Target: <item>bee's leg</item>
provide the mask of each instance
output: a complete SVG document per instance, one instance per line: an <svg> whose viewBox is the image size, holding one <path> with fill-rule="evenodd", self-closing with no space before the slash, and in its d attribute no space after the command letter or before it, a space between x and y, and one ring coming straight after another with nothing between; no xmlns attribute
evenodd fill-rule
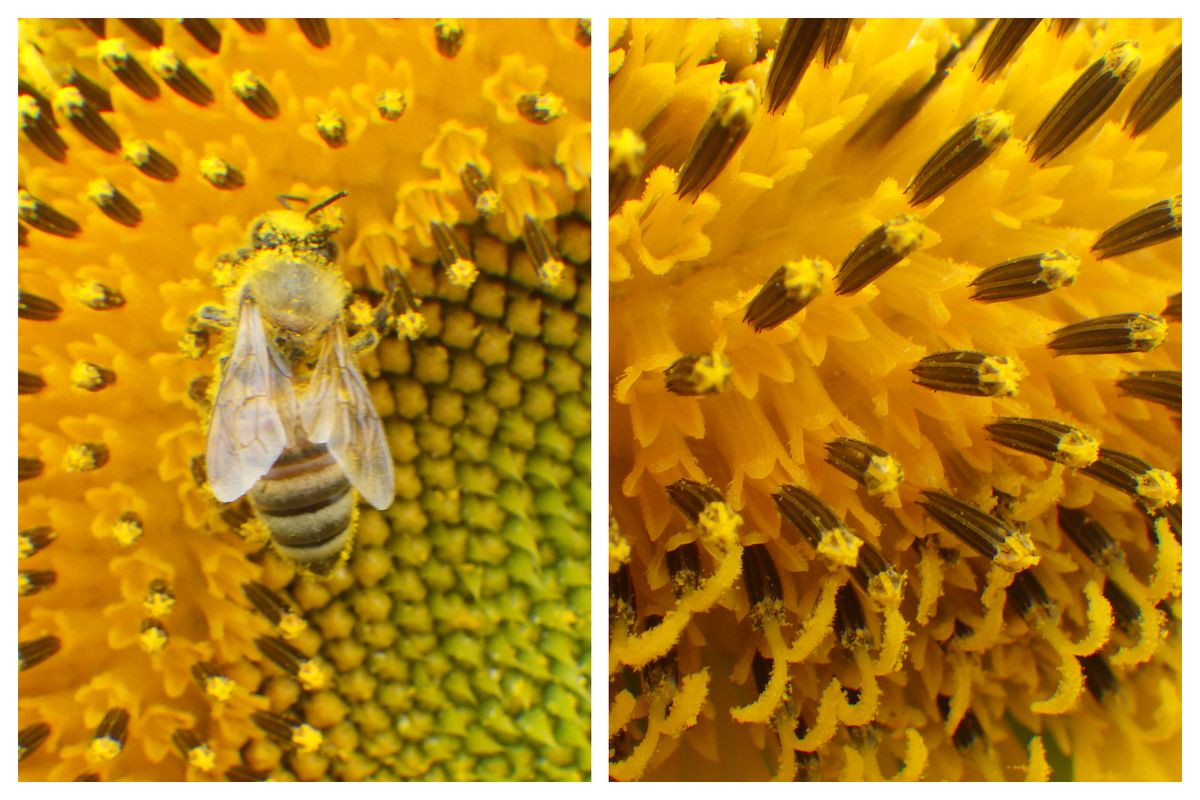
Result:
<svg viewBox="0 0 1200 800"><path fill-rule="evenodd" d="M224 330L232 327L236 321L224 307L211 304L205 304L198 309L193 316L195 324L217 330Z"/></svg>
<svg viewBox="0 0 1200 800"><path fill-rule="evenodd" d="M373 307L367 306L351 309L352 316L361 328L350 340L348 345L356 353L364 353L373 350L383 338L396 333L402 333L408 338L416 338L424 327L424 318L417 309L420 304L400 269L390 265L384 265L385 292L379 303Z"/></svg>

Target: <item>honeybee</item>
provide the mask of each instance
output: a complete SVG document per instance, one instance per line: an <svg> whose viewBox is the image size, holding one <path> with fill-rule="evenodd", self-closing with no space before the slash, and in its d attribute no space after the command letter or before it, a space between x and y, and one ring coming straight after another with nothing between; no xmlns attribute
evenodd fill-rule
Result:
<svg viewBox="0 0 1200 800"><path fill-rule="evenodd" d="M357 363L356 351L375 345L378 333L368 325L351 344L342 315L351 291L335 260L337 250L329 238L341 225L324 219L320 212L346 193L341 192L303 212L288 209L267 212L249 226L249 247L225 258L236 275L227 305L237 308L236 323L211 306L200 315L217 325L233 329L233 346L221 370L208 430L206 465L209 484L218 501L232 502L245 495L280 553L298 566L321 576L328 575L351 545L356 513L356 493L376 509L386 509L394 500L393 466L384 430ZM386 297L375 319L387 320Z"/></svg>

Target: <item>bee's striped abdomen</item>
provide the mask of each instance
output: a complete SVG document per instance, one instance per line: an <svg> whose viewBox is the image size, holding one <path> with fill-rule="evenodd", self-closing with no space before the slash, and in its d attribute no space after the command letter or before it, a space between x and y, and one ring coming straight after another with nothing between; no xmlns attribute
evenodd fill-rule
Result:
<svg viewBox="0 0 1200 800"><path fill-rule="evenodd" d="M348 545L355 497L346 475L325 446L304 442L297 447L285 449L275 463L250 492L249 498L259 517L270 532L277 549L288 559L318 575L327 575L337 563L343 550Z"/></svg>

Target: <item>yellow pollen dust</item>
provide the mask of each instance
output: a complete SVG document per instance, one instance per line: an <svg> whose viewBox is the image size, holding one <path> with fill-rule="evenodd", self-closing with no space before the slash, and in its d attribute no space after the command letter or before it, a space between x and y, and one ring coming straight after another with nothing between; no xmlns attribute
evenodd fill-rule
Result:
<svg viewBox="0 0 1200 800"><path fill-rule="evenodd" d="M205 689L206 693L218 701L225 701L231 698L236 687L236 683L231 679L225 676L209 676L205 681Z"/></svg>
<svg viewBox="0 0 1200 800"><path fill-rule="evenodd" d="M297 678L305 688L311 691L323 689L330 685L333 677L333 671L331 667L319 659L314 658L304 662L298 671Z"/></svg>
<svg viewBox="0 0 1200 800"><path fill-rule="evenodd" d="M278 628L285 639L291 639L296 637L307 628L307 623L305 619L297 614L289 612L281 617L277 625Z"/></svg>
<svg viewBox="0 0 1200 800"><path fill-rule="evenodd" d="M205 772L211 771L216 766L216 761L215 752L206 744L202 744L191 748L188 752L188 762L190 766Z"/></svg>
<svg viewBox="0 0 1200 800"><path fill-rule="evenodd" d="M897 460L891 455L872 456L864 472L865 487L869 495L885 494L896 490L904 477L903 469Z"/></svg>
<svg viewBox="0 0 1200 800"><path fill-rule="evenodd" d="M375 309L368 303L361 299L356 299L348 308L352 322L359 327L366 327L371 325L374 319Z"/></svg>
<svg viewBox="0 0 1200 800"><path fill-rule="evenodd" d="M105 736L92 739L88 749L88 760L95 762L105 762L113 760L122 751L122 746L120 742Z"/></svg>
<svg viewBox="0 0 1200 800"><path fill-rule="evenodd" d="M115 194L116 190L112 183L105 179L100 178L89 182L87 186L87 195L89 199L97 202L111 200Z"/></svg>
<svg viewBox="0 0 1200 800"><path fill-rule="evenodd" d="M28 192L23 190L19 190L18 195L18 207L19 211L33 212L37 209L38 203L34 196Z"/></svg>
<svg viewBox="0 0 1200 800"><path fill-rule="evenodd" d="M407 95L404 91L396 89L385 89L376 98L376 106L382 117L390 121L394 121L404 114L408 107Z"/></svg>
<svg viewBox="0 0 1200 800"><path fill-rule="evenodd" d="M74 387L85 390L93 390L101 386L104 381L103 375L96 365L86 361L79 361L73 367L70 374L70 381Z"/></svg>
<svg viewBox="0 0 1200 800"><path fill-rule="evenodd" d="M460 288L468 289L474 284L478 274L478 270L473 262L467 259L456 259L447 269L447 276L451 284Z"/></svg>
<svg viewBox="0 0 1200 800"><path fill-rule="evenodd" d="M37 101L30 95L22 94L18 96L18 104L19 116L29 119L35 120L41 117L41 109Z"/></svg>
<svg viewBox="0 0 1200 800"><path fill-rule="evenodd" d="M640 173L642 166L642 159L645 153L646 143L637 133L630 129L625 128L609 136L609 152L610 170L615 170L619 168L631 173Z"/></svg>
<svg viewBox="0 0 1200 800"><path fill-rule="evenodd" d="M168 641L168 637L165 631L156 626L149 626L139 636L139 643L143 650L149 654L156 655L163 651Z"/></svg>
<svg viewBox="0 0 1200 800"><path fill-rule="evenodd" d="M1120 76L1123 81L1127 81L1133 78L1141 64L1141 54L1138 45L1134 42L1127 41L1119 43L1109 50L1105 57L1105 69Z"/></svg>
<svg viewBox="0 0 1200 800"><path fill-rule="evenodd" d="M211 181L216 182L225 179L229 173L229 165L219 157L215 156L208 156L200 160L198 167L202 176Z"/></svg>
<svg viewBox="0 0 1200 800"><path fill-rule="evenodd" d="M1157 348L1166 340L1168 333L1168 326L1166 322L1157 316L1146 314L1138 314L1131 323L1130 340L1138 342L1149 341L1150 345L1144 350L1152 350Z"/></svg>
<svg viewBox="0 0 1200 800"><path fill-rule="evenodd" d="M418 339L426 329L428 324L424 316L419 312L414 310L410 310L401 315L397 319L397 330L399 334L411 340Z"/></svg>
<svg viewBox="0 0 1200 800"><path fill-rule="evenodd" d="M823 259L805 257L798 260L784 262L784 286L789 297L802 301L807 301L819 292L827 285L832 272L832 265Z"/></svg>
<svg viewBox="0 0 1200 800"><path fill-rule="evenodd" d="M141 523L135 519L125 518L117 521L113 526L111 530L111 534L118 543L124 547L128 547L136 543L143 536L143 529Z"/></svg>
<svg viewBox="0 0 1200 800"><path fill-rule="evenodd" d="M750 120L758 109L758 93L753 81L746 82L735 84L726 88L719 100L716 108L721 125L728 127L739 120Z"/></svg>
<svg viewBox="0 0 1200 800"><path fill-rule="evenodd" d="M1095 462L1099 456L1100 443L1094 438L1080 431L1072 431L1060 439L1056 447L1055 460L1067 466L1078 469L1088 466Z"/></svg>
<svg viewBox="0 0 1200 800"><path fill-rule="evenodd" d="M699 358L692 367L692 371L695 377L696 390L703 393L721 391L725 386L732 373L731 363L727 356L717 351L714 351Z"/></svg>
<svg viewBox="0 0 1200 800"><path fill-rule="evenodd" d="M67 86L57 90L54 95L53 102L53 108L68 115L73 111L84 106L85 102L84 98L79 89L73 86Z"/></svg>
<svg viewBox="0 0 1200 800"><path fill-rule="evenodd" d="M547 260L538 267L538 271L542 284L551 289L558 287L561 283L566 269L565 265L561 260L552 258Z"/></svg>
<svg viewBox="0 0 1200 800"><path fill-rule="evenodd" d="M1172 219L1182 226L1182 196L1178 194L1171 197L1169 208L1169 212Z"/></svg>
<svg viewBox="0 0 1200 800"><path fill-rule="evenodd" d="M903 596L903 589L905 581L905 574L890 569L873 576L868 582L868 595L881 606L887 608L897 608Z"/></svg>
<svg viewBox="0 0 1200 800"><path fill-rule="evenodd" d="M620 564L628 564L631 556L631 547L628 541L621 533L615 519L610 517L608 546L609 562L609 571L614 573Z"/></svg>
<svg viewBox="0 0 1200 800"><path fill-rule="evenodd" d="M67 472L74 473L86 472L99 468L98 454L94 446L83 443L71 445L63 456L63 467Z"/></svg>
<svg viewBox="0 0 1200 800"><path fill-rule="evenodd" d="M885 224L885 244L888 250L897 255L906 255L920 247L924 240L928 230L917 218L911 215L904 215Z"/></svg>
<svg viewBox="0 0 1200 800"><path fill-rule="evenodd" d="M303 752L312 753L318 750L323 742L323 736L321 731L306 723L300 725L293 730L292 740Z"/></svg>
<svg viewBox="0 0 1200 800"><path fill-rule="evenodd" d="M487 217L495 215L500 209L500 197L499 192L489 189L479 193L475 200L475 205L476 209L482 216Z"/></svg>
<svg viewBox="0 0 1200 800"><path fill-rule="evenodd" d="M170 615L174 608L176 602L175 598L170 595L163 592L151 592L143 601L143 608L149 617L156 619L163 619Z"/></svg>
<svg viewBox="0 0 1200 800"><path fill-rule="evenodd" d="M538 93L534 108L540 120L544 122L549 122L561 118L568 112L564 100L555 94L547 92Z"/></svg>
<svg viewBox="0 0 1200 800"><path fill-rule="evenodd" d="M344 120L340 114L334 110L326 110L319 113L317 119L316 124L317 128L327 135L333 135L343 132L345 124Z"/></svg>
<svg viewBox="0 0 1200 800"><path fill-rule="evenodd" d="M178 70L180 62L176 54L172 49L165 47L159 47L152 51L150 57L150 63L152 68L164 78L170 78L174 76Z"/></svg>
<svg viewBox="0 0 1200 800"><path fill-rule="evenodd" d="M28 536L23 535L19 537L19 559L24 559L29 557L35 553L35 546Z"/></svg>
<svg viewBox="0 0 1200 800"><path fill-rule="evenodd" d="M974 136L988 148L992 148L998 140L1006 138L1011 135L1013 124L1015 118L1012 113L1002 110L992 110L980 115L976 121Z"/></svg>
<svg viewBox="0 0 1200 800"><path fill-rule="evenodd" d="M1040 561L1040 557L1033 542L1025 532L1013 531L1007 535L994 558L993 562L1004 569L1016 573L1037 565Z"/></svg>
<svg viewBox="0 0 1200 800"><path fill-rule="evenodd" d="M270 532L257 516L255 516L242 525L238 530L248 543L256 545L263 544L270 540Z"/></svg>
<svg viewBox="0 0 1200 800"><path fill-rule="evenodd" d="M852 567L856 565L858 558L858 553L862 544L862 540L847 528L839 526L823 532L817 548L819 553L838 565Z"/></svg>
<svg viewBox="0 0 1200 800"><path fill-rule="evenodd" d="M122 156L133 165L138 166L143 166L149 161L151 150L149 144L143 140L137 139L133 139L123 143L122 149Z"/></svg>
<svg viewBox="0 0 1200 800"><path fill-rule="evenodd" d="M249 70L241 70L234 73L231 79L231 87L234 93L242 98L246 98L255 94L261 86L259 79Z"/></svg>
<svg viewBox="0 0 1200 800"><path fill-rule="evenodd" d="M1138 477L1137 494L1152 512L1177 501L1179 492L1177 480L1171 473L1161 469L1151 469Z"/></svg>
<svg viewBox="0 0 1200 800"><path fill-rule="evenodd" d="M119 38L107 38L99 41L96 46L97 57L106 67L113 68L123 66L127 61L130 55L123 39Z"/></svg>
<svg viewBox="0 0 1200 800"><path fill-rule="evenodd" d="M737 532L742 523L742 518L726 502L711 502L698 517L697 525L704 536L722 550L727 549L738 542Z"/></svg>
<svg viewBox="0 0 1200 800"><path fill-rule="evenodd" d="M1044 255L1039 263L1042 270L1042 279L1051 290L1074 284L1079 272L1080 262L1079 258L1061 250L1056 250Z"/></svg>
<svg viewBox="0 0 1200 800"><path fill-rule="evenodd" d="M1028 372L1020 361L1014 357L1006 356L988 356L980 365L980 383L997 385L1001 387L999 394L1010 397L1017 395L1019 382L1027 376Z"/></svg>

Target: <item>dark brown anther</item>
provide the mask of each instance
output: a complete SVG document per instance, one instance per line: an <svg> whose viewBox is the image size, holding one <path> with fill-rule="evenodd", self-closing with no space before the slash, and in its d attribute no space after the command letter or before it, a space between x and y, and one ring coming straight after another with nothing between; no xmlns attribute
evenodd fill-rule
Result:
<svg viewBox="0 0 1200 800"><path fill-rule="evenodd" d="M922 246L929 230L913 215L903 215L881 225L866 236L844 260L835 278L837 295L842 295L855 293L884 274Z"/></svg>
<svg viewBox="0 0 1200 800"><path fill-rule="evenodd" d="M855 582L869 597L880 599L891 596L898 597L896 593L900 591L904 580L903 575L869 542L863 540L859 546L857 562L849 571Z"/></svg>
<svg viewBox="0 0 1200 800"><path fill-rule="evenodd" d="M207 484L206 458L204 454L197 454L192 457L189 463L190 472L194 483L197 487L202 488Z"/></svg>
<svg viewBox="0 0 1200 800"><path fill-rule="evenodd" d="M589 18L581 18L577 20L574 40L581 46L587 48L591 46L592 40L592 20Z"/></svg>
<svg viewBox="0 0 1200 800"><path fill-rule="evenodd" d="M852 19L827 19L823 45L823 66L828 68L842 49L851 27Z"/></svg>
<svg viewBox="0 0 1200 800"><path fill-rule="evenodd" d="M47 526L39 526L19 531L19 558L24 559L35 555L56 540L57 536L53 529Z"/></svg>
<svg viewBox="0 0 1200 800"><path fill-rule="evenodd" d="M102 311L112 310L123 307L125 303L125 298L118 290L92 280L79 285L75 294L75 299L85 306L93 310Z"/></svg>
<svg viewBox="0 0 1200 800"><path fill-rule="evenodd" d="M150 74L128 50L122 39L106 39L99 43L98 52L101 63L108 67L123 85L145 100L156 100L161 94L159 85Z"/></svg>
<svg viewBox="0 0 1200 800"><path fill-rule="evenodd" d="M231 86L234 93L249 111L261 119L270 120L278 117L280 110L277 102L267 87L249 70L242 70L234 73Z"/></svg>
<svg viewBox="0 0 1200 800"><path fill-rule="evenodd" d="M770 659L766 658L756 651L752 661L752 674L758 694L762 694L766 689L769 682L774 662Z"/></svg>
<svg viewBox="0 0 1200 800"><path fill-rule="evenodd" d="M302 33L312 46L321 49L328 47L331 43L331 33L326 19L320 18L296 19Z"/></svg>
<svg viewBox="0 0 1200 800"><path fill-rule="evenodd" d="M18 572L19 596L24 597L33 595L51 587L55 584L57 576L54 570L24 570Z"/></svg>
<svg viewBox="0 0 1200 800"><path fill-rule="evenodd" d="M431 223L431 234L444 269L449 270L458 262L471 262L471 255L466 245L461 241L454 228L444 222L436 221Z"/></svg>
<svg viewBox="0 0 1200 800"><path fill-rule="evenodd" d="M686 479L680 479L666 487L667 494L673 505L694 525L698 523L700 516L711 503L725 503L724 497L721 492L711 486Z"/></svg>
<svg viewBox="0 0 1200 800"><path fill-rule="evenodd" d="M56 110L64 116L83 137L105 152L112 153L119 151L121 144L120 137L100 115L98 111L84 96L77 86L65 86L56 92L54 102Z"/></svg>
<svg viewBox="0 0 1200 800"><path fill-rule="evenodd" d="M18 78L18 95L29 95L37 104L43 117L52 125L56 128L60 125L54 115L52 102L42 94L31 84L23 79Z"/></svg>
<svg viewBox="0 0 1200 800"><path fill-rule="evenodd" d="M667 552L667 565L671 577L673 590L676 597L682 597L699 587L701 571L699 549L694 542L687 542L672 550Z"/></svg>
<svg viewBox="0 0 1200 800"><path fill-rule="evenodd" d="M636 598L629 569L627 564L620 564L617 570L609 573L609 619L610 635L619 628L630 632L636 623L637 615Z"/></svg>
<svg viewBox="0 0 1200 800"><path fill-rule="evenodd" d="M539 221L527 214L524 218L524 242L539 279L545 285L552 288L560 284L566 268L547 232Z"/></svg>
<svg viewBox="0 0 1200 800"><path fill-rule="evenodd" d="M611 134L609 140L609 212L610 216L616 212L624 202L636 194L641 187L646 145L644 139L636 132L627 128Z"/></svg>
<svg viewBox="0 0 1200 800"><path fill-rule="evenodd" d="M114 372L91 362L79 361L74 366L71 373L71 382L74 387L85 391L96 392L114 384L118 378Z"/></svg>
<svg viewBox="0 0 1200 800"><path fill-rule="evenodd" d="M40 664L58 652L61 647L61 640L55 636L46 636L40 638L18 643L18 667L20 672L32 668Z"/></svg>
<svg viewBox="0 0 1200 800"><path fill-rule="evenodd" d="M253 18L235 18L234 22L238 24L243 30L252 35L260 35L266 32L267 27L265 19Z"/></svg>
<svg viewBox="0 0 1200 800"><path fill-rule="evenodd" d="M143 218L140 209L124 194L111 183L104 179L99 179L88 185L88 196L107 217L121 225L132 228L140 224Z"/></svg>
<svg viewBox="0 0 1200 800"><path fill-rule="evenodd" d="M121 21L131 30L146 42L155 47L161 47L164 41L163 28L154 18L122 18Z"/></svg>
<svg viewBox="0 0 1200 800"><path fill-rule="evenodd" d="M1182 44L1176 46L1158 68L1142 92L1134 102L1127 114L1124 127L1132 138L1148 130L1172 108L1178 103L1182 95Z"/></svg>
<svg viewBox="0 0 1200 800"><path fill-rule="evenodd" d="M40 459L36 458L18 457L18 481L30 480L39 477L42 473L44 469L44 464Z"/></svg>
<svg viewBox="0 0 1200 800"><path fill-rule="evenodd" d="M520 95L516 104L518 113L526 120L534 124L545 125L562 117L566 112L566 108L561 98L556 95L546 92L537 93L531 92Z"/></svg>
<svg viewBox="0 0 1200 800"><path fill-rule="evenodd" d="M74 777L73 782L100 782L101 780L100 775L95 772L85 772L79 774L75 779Z"/></svg>
<svg viewBox="0 0 1200 800"><path fill-rule="evenodd" d="M1041 122L1029 140L1027 147L1031 161L1042 166L1061 154L1106 112L1138 70L1141 60L1137 45L1131 42L1120 42L1085 70Z"/></svg>
<svg viewBox="0 0 1200 800"><path fill-rule="evenodd" d="M188 761L193 750L206 746L203 740L192 729L177 729L172 736L172 741L185 761Z"/></svg>
<svg viewBox="0 0 1200 800"><path fill-rule="evenodd" d="M48 234L65 238L72 238L78 235L82 230L78 223L27 192L23 190L18 190L18 214L20 219L33 228Z"/></svg>
<svg viewBox="0 0 1200 800"><path fill-rule="evenodd" d="M1096 318L1072 324L1056 330L1047 346L1054 351L1056 356L1131 353L1152 351L1167 339L1167 325L1159 316L1146 313L1125 313Z"/></svg>
<svg viewBox="0 0 1200 800"><path fill-rule="evenodd" d="M247 503L243 502L237 502L223 506L219 514L220 519L233 531L237 531L254 517L254 513Z"/></svg>
<svg viewBox="0 0 1200 800"><path fill-rule="evenodd" d="M1131 598L1112 581L1107 581L1103 589L1103 595L1111 605L1116 626L1126 635L1132 637L1136 635L1141 623L1141 612L1136 602Z"/></svg>
<svg viewBox="0 0 1200 800"><path fill-rule="evenodd" d="M262 730L286 746L291 746L294 729L301 724L297 721L272 712L258 711L251 714L251 720Z"/></svg>
<svg viewBox="0 0 1200 800"><path fill-rule="evenodd" d="M18 318L34 321L51 321L57 319L62 309L52 301L19 289Z"/></svg>
<svg viewBox="0 0 1200 800"><path fill-rule="evenodd" d="M1177 502L1166 505L1158 511L1160 518L1166 519L1171 530L1176 539L1181 542L1183 526L1182 507L1180 503ZM1176 481L1181 483L1177 475Z"/></svg>
<svg viewBox="0 0 1200 800"><path fill-rule="evenodd" d="M110 92L76 69L72 67L63 85L76 87L90 106L100 112L113 112L113 107Z"/></svg>
<svg viewBox="0 0 1200 800"><path fill-rule="evenodd" d="M68 472L90 472L101 468L108 463L110 456L109 448L103 442L84 442L72 445L68 448L64 457L64 466Z"/></svg>
<svg viewBox="0 0 1200 800"><path fill-rule="evenodd" d="M985 82L989 81L1014 59L1020 47L1041 21L1040 19L997 19L992 31L984 45L976 65L980 80Z"/></svg>
<svg viewBox="0 0 1200 800"><path fill-rule="evenodd" d="M1182 380L1182 373L1178 371L1151 371L1128 372L1124 378L1116 382L1122 390L1124 395L1133 397L1162 405L1176 412L1182 412L1183 395Z"/></svg>
<svg viewBox="0 0 1200 800"><path fill-rule="evenodd" d="M1085 685L1089 692L1098 702L1103 702L1106 697L1117 691L1120 683L1103 655L1097 653L1079 658L1083 671Z"/></svg>
<svg viewBox="0 0 1200 800"><path fill-rule="evenodd" d="M49 736L51 729L48 724L39 722L25 727L18 732L18 745L19 761L23 761L37 750Z"/></svg>
<svg viewBox="0 0 1200 800"><path fill-rule="evenodd" d="M454 59L462 47L465 30L460 22L454 19L439 19L434 26L437 49L442 56L448 59Z"/></svg>
<svg viewBox="0 0 1200 800"><path fill-rule="evenodd" d="M279 625L283 618L296 615L294 609L274 592L266 586L256 581L252 581L243 585L243 590L254 607L274 625Z"/></svg>
<svg viewBox="0 0 1200 800"><path fill-rule="evenodd" d="M985 269L969 285L974 288L971 299L986 302L1006 301L1031 297L1047 293L1056 289L1073 285L1078 274L1080 262L1078 258L1061 250L1055 250L1012 259Z"/></svg>
<svg viewBox="0 0 1200 800"><path fill-rule="evenodd" d="M1064 38L1074 31L1080 20L1079 18L1059 18L1051 21L1051 27L1054 34L1057 38Z"/></svg>
<svg viewBox="0 0 1200 800"><path fill-rule="evenodd" d="M782 586L779 575L768 550L764 543L744 546L742 558L743 568L743 578L752 607L765 603L776 605L782 600Z"/></svg>
<svg viewBox="0 0 1200 800"><path fill-rule="evenodd" d="M65 162L68 146L56 129L52 116L44 112L42 107L32 95L21 93L18 99L20 127L28 139L32 143L48 157L57 162Z"/></svg>
<svg viewBox="0 0 1200 800"><path fill-rule="evenodd" d="M857 565L863 539L849 529L835 511L813 494L799 487L785 484L772 497L781 514L796 528L808 544L822 556L835 564L852 568Z"/></svg>
<svg viewBox="0 0 1200 800"><path fill-rule="evenodd" d="M664 371L664 379L667 390L674 394L686 396L696 396L717 393L724 389L732 372L729 359L722 353L709 353L685 355L674 362Z"/></svg>
<svg viewBox="0 0 1200 800"><path fill-rule="evenodd" d="M903 479L903 469L897 460L887 452L869 443L844 437L840 437L826 444L827 462L862 485L870 495L883 494L894 490Z"/></svg>
<svg viewBox="0 0 1200 800"><path fill-rule="evenodd" d="M213 187L222 190L236 190L245 186L245 177L239 169L216 156L212 156L201 160L199 166L201 174Z"/></svg>
<svg viewBox="0 0 1200 800"><path fill-rule="evenodd" d="M957 749L964 751L968 749L976 742L987 743L986 735L976 715L968 708L966 712L956 729L952 738ZM950 697L939 694L936 698L936 704L943 719L948 719L950 714Z"/></svg>
<svg viewBox="0 0 1200 800"><path fill-rule="evenodd" d="M1098 458L1099 444L1093 437L1073 427L1056 421L1010 417L1003 417L985 426L991 440L1005 447L1075 468L1086 467Z"/></svg>
<svg viewBox="0 0 1200 800"><path fill-rule="evenodd" d="M1036 564L1040 560L1032 542L1024 532L1011 527L1002 520L951 496L945 492L922 490L922 499L917 501L932 519L973 550L1009 571L1018 572Z"/></svg>
<svg viewBox="0 0 1200 800"><path fill-rule="evenodd" d="M255 640L256 646L262 654L282 670L294 677L298 674L301 668L308 660L303 653L278 637L260 637Z"/></svg>
<svg viewBox="0 0 1200 800"><path fill-rule="evenodd" d="M227 770L225 774L226 779L231 782L265 782L267 778L267 774L258 773L247 766L243 764L238 764Z"/></svg>
<svg viewBox="0 0 1200 800"><path fill-rule="evenodd" d="M844 583L837 591L835 602L835 630L843 647L850 648L866 644L870 638L865 613L861 601L852 585Z"/></svg>
<svg viewBox="0 0 1200 800"><path fill-rule="evenodd" d="M810 64L825 41L830 20L789 18L784 25L769 71L766 87L766 98L769 113L773 114L786 106L794 94ZM833 59L827 55L826 64ZM849 20L837 20L846 23L847 29Z"/></svg>
<svg viewBox="0 0 1200 800"><path fill-rule="evenodd" d="M213 693L214 687L226 685L231 681L213 661L201 661L193 664L191 671L194 679L202 691L209 694Z"/></svg>
<svg viewBox="0 0 1200 800"><path fill-rule="evenodd" d="M1037 615L1053 615L1054 606L1043 586L1035 577L1032 570L1025 570L1016 576L1007 591L1008 600L1023 618L1031 623Z"/></svg>
<svg viewBox="0 0 1200 800"><path fill-rule="evenodd" d="M1097 564L1119 563L1124 561L1124 552L1103 526L1082 509L1072 509L1059 505L1057 515L1059 527L1067 536L1084 554L1088 559Z"/></svg>
<svg viewBox="0 0 1200 800"><path fill-rule="evenodd" d="M1012 396L1016 394L1019 382L1027 373L1023 366L1013 357L988 355L978 351L949 351L930 355L921 359L911 370L915 377L914 383L938 391L948 391L966 395L981 397Z"/></svg>
<svg viewBox="0 0 1200 800"><path fill-rule="evenodd" d="M210 87L202 80L170 48L160 47L151 53L151 67L168 86L180 96L192 103L202 107L210 105L214 102L215 97Z"/></svg>
<svg viewBox="0 0 1200 800"><path fill-rule="evenodd" d="M1182 198L1180 194L1170 198L1159 201L1117 223L1102 233L1091 249L1098 259L1102 260L1182 237Z"/></svg>
<svg viewBox="0 0 1200 800"><path fill-rule="evenodd" d="M23 223L18 223L18 246L22 248L29 246L28 241L28 229Z"/></svg>
<svg viewBox="0 0 1200 800"><path fill-rule="evenodd" d="M1177 501L1179 494L1178 481L1169 471L1155 468L1136 456L1107 448L1100 448L1098 461L1082 470L1086 474L1127 494L1140 501L1146 510L1153 513Z"/></svg>
<svg viewBox="0 0 1200 800"><path fill-rule="evenodd" d="M801 311L819 295L828 284L833 266L823 259L805 257L786 262L774 272L747 306L743 320L758 332L776 327Z"/></svg>
<svg viewBox="0 0 1200 800"><path fill-rule="evenodd" d="M335 110L326 110L319 114L316 123L317 130L322 139L330 148L337 149L343 147L348 143L346 122L340 113Z"/></svg>
<svg viewBox="0 0 1200 800"><path fill-rule="evenodd" d="M46 385L45 380L38 375L34 373L19 370L18 377L18 387L19 395L27 395L36 394L44 389Z"/></svg>
<svg viewBox="0 0 1200 800"><path fill-rule="evenodd" d="M920 169L906 189L910 205L916 207L928 202L941 194L980 165L1007 142L1012 132L1013 115L1005 111L988 111L971 119L948 138Z"/></svg>
<svg viewBox="0 0 1200 800"><path fill-rule="evenodd" d="M79 22L99 39L105 38L106 22L105 18L79 18Z"/></svg>
<svg viewBox="0 0 1200 800"><path fill-rule="evenodd" d="M1162 313L1162 316L1173 321L1182 321L1182 291L1168 297L1168 302Z"/></svg>
<svg viewBox="0 0 1200 800"><path fill-rule="evenodd" d="M499 195L492 185L490 181L474 163L468 163L464 167L460 177L463 188L470 198L480 216L484 218L492 216L499 211L500 205Z"/></svg>
<svg viewBox="0 0 1200 800"><path fill-rule="evenodd" d="M714 181L743 143L751 128L758 103L752 84L742 83L726 86L698 135L679 173L675 193L682 198L690 197L694 199Z"/></svg>
<svg viewBox="0 0 1200 800"><path fill-rule="evenodd" d="M138 140L127 143L123 150L123 157L149 178L165 182L174 181L178 176L178 168L168 159L144 141Z"/></svg>
<svg viewBox="0 0 1200 800"><path fill-rule="evenodd" d="M210 52L215 54L219 52L222 40L221 33L208 19L200 18L181 19L181 26L203 47Z"/></svg>

